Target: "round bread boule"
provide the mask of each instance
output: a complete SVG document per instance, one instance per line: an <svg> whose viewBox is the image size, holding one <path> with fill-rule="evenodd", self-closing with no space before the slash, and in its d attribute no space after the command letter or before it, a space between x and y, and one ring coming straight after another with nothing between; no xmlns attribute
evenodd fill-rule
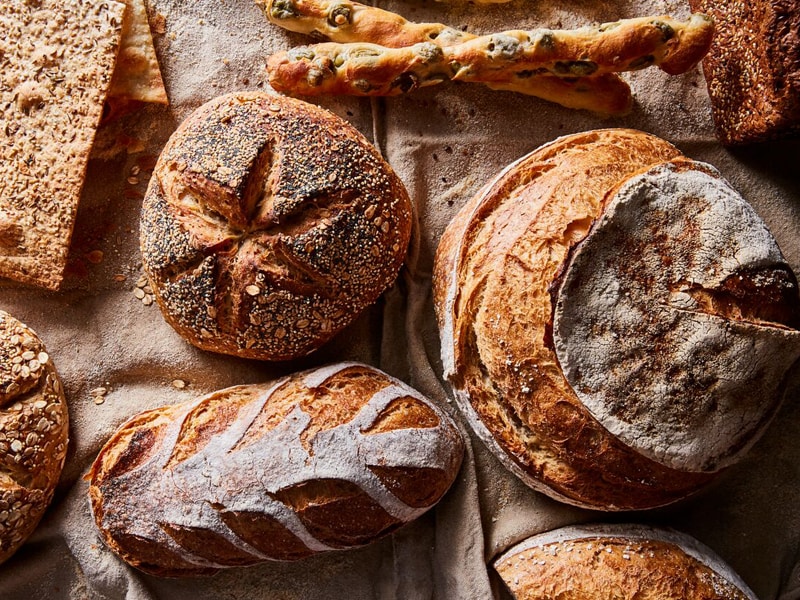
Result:
<svg viewBox="0 0 800 600"><path fill-rule="evenodd" d="M689 535L677 531L630 524L603 524L566 527L531 537L512 547L494 562L494 568L516 600L574 600L590 598L601 600L757 600L756 596L733 570L710 549Z"/></svg>
<svg viewBox="0 0 800 600"><path fill-rule="evenodd" d="M712 167L686 159L669 143L639 131L614 129L582 133L558 139L512 164L461 210L444 234L437 252L433 283L445 372L460 406L477 433L502 462L530 486L566 503L603 510L645 509L674 502L697 490L734 462L754 443L778 408L787 374L800 355L798 282L761 219Z"/></svg>
<svg viewBox="0 0 800 600"><path fill-rule="evenodd" d="M0 564L11 557L36 528L52 498L62 470L67 451L69 422L66 402L57 373L40 339L31 329L0 309Z"/></svg>
<svg viewBox="0 0 800 600"><path fill-rule="evenodd" d="M303 101L256 92L242 92L219 97L198 108L173 134L160 155L146 194L141 215L141 247L144 268L165 318L179 334L200 349L267 361L293 359L314 351L347 325L394 281L404 259L410 237L412 214L410 199L402 183L382 157L356 129L332 113Z"/></svg>

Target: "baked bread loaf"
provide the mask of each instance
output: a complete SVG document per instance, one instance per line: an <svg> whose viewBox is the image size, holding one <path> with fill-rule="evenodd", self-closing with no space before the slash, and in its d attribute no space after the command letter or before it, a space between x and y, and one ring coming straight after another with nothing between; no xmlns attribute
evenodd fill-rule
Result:
<svg viewBox="0 0 800 600"><path fill-rule="evenodd" d="M298 100L256 92L243 92L220 97L199 108L173 134L159 157L143 203L141 219L141 247L144 268L165 318L186 340L203 349L250 358L277 360L296 358L314 351L348 324L395 280L405 255L410 236L412 216L410 199L401 181L368 141L344 120L323 109Z"/></svg>
<svg viewBox="0 0 800 600"><path fill-rule="evenodd" d="M574 599L617 600L757 600L756 596L733 570L711 550L690 536L676 531L636 525L612 524L572 526L533 536L511 548L494 562L494 568L516 600L561 600Z"/></svg>
<svg viewBox="0 0 800 600"><path fill-rule="evenodd" d="M99 3L80 0L0 0L0 56L3 72L0 88L0 129L4 134L0 155L0 276L53 290L58 289L62 282L88 161L108 90L120 43L125 5L111 0Z"/></svg>
<svg viewBox="0 0 800 600"><path fill-rule="evenodd" d="M293 49L271 55L267 67L271 87L279 91L306 94L396 95L423 86L433 85L448 80L484 83L506 83L514 76L548 75L568 78L606 75L656 65L669 74L679 74L695 66L707 51L714 33L714 23L705 15L695 14L684 22L665 16L630 19L572 30L514 30L482 36L444 47L430 41L401 48L390 48L368 43L325 43Z"/></svg>
<svg viewBox="0 0 800 600"><path fill-rule="evenodd" d="M800 132L800 3L796 0L755 0L749 3L738 0L689 0L693 10L700 10L712 16L717 24L717 32L703 66L712 108L712 114L719 138L725 145L738 145L788 137L797 137Z"/></svg>
<svg viewBox="0 0 800 600"><path fill-rule="evenodd" d="M510 469L532 487L570 504L605 510L644 509L677 501L711 480L720 470L735 462L762 432L782 398L784 377L800 355L798 283L762 220L711 166L685 159L672 145L649 134L612 128L562 137L512 164L463 207L443 235L436 256L433 283L444 371L459 404L477 433Z"/></svg>
<svg viewBox="0 0 800 600"><path fill-rule="evenodd" d="M289 376L268 384L231 387L187 403L152 410L133 417L112 436L92 465L89 495L96 522L107 545L131 565L152 574L177 577L210 573L219 568L275 560L295 560L320 552L366 545L417 517L436 503L456 478L464 448L458 430L448 416L412 388L369 366L356 363L340 363Z"/></svg>
<svg viewBox="0 0 800 600"><path fill-rule="evenodd" d="M442 48L473 40L478 36L438 23L413 23L395 13L356 2L342 2L338 0L267 0L261 4L268 19L273 23L286 29L339 43L354 43L363 42L391 48L400 48L422 43L431 43ZM607 115L626 115L632 107L632 95L629 85L614 72L592 77L568 78L542 73L535 74L530 71L509 72L505 79L498 77L486 84L490 89L510 91L534 96L574 109L584 109ZM421 82L412 75L401 76L400 87L395 86L392 93L406 92ZM318 70L312 67L305 76L309 81L325 74L331 68L323 63ZM323 93L325 88L313 86L302 93L311 94ZM285 91L293 91L295 87L287 87Z"/></svg>
<svg viewBox="0 0 800 600"><path fill-rule="evenodd" d="M65 397L56 371L42 342L32 330L4 311L0 311L0 564L8 559L24 542L37 526L51 500L62 470L67 451L69 419Z"/></svg>

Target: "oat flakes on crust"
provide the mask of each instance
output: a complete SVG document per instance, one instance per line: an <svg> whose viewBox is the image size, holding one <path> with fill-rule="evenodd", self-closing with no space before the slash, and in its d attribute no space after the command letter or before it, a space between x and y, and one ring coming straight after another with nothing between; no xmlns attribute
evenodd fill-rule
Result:
<svg viewBox="0 0 800 600"><path fill-rule="evenodd" d="M0 128L4 137L0 160L0 276L55 290L61 284L88 158L107 94L119 47L125 5L115 1L43 0L37 3L0 0L0 63L2 75L0 86Z"/></svg>

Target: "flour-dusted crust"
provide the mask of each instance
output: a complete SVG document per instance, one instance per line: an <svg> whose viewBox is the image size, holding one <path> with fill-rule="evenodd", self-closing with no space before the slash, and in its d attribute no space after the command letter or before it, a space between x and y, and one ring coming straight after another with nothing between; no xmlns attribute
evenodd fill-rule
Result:
<svg viewBox="0 0 800 600"><path fill-rule="evenodd" d="M369 142L347 122L325 110L298 100L255 92L225 95L199 108L174 133L159 157L142 207L141 244L144 267L166 320L191 343L203 349L252 358L279 360L302 356L315 350L347 325L394 281L404 259L411 232L411 202L401 181Z"/></svg>
<svg viewBox="0 0 800 600"><path fill-rule="evenodd" d="M800 332L782 324L798 326L800 313L787 311L798 285L770 232L752 208L712 167L700 163L679 161L663 164L627 180L610 200L605 212L571 258L556 297L553 334L558 361L571 387L596 419L617 438L638 452L672 468L688 471L714 471L732 463L751 445L776 410L787 372L800 356Z"/></svg>
<svg viewBox="0 0 800 600"><path fill-rule="evenodd" d="M232 387L183 404L161 408L137 415L120 428L98 455L91 472L90 498L95 518L107 545L138 569L166 577L206 574L219 568L273 560L295 560L319 552L359 546L383 536L422 514L436 503L454 481L464 449L458 430L446 414L410 387L373 368L357 363L340 363L290 376L270 384Z"/></svg>
<svg viewBox="0 0 800 600"><path fill-rule="evenodd" d="M31 2L0 0L0 62L3 72L3 85L0 89L0 121L5 129L0 158L0 276L51 289L57 289L63 278L74 223L90 151L101 116L119 46L125 5L114 1L92 2L77 0L39 0Z"/></svg>
<svg viewBox="0 0 800 600"><path fill-rule="evenodd" d="M441 239L434 266L434 301L439 325L444 371L460 407L477 433L500 460L530 486L570 504L608 510L641 509L675 502L710 481L719 467L744 449L758 434L780 401L782 370L770 397L762 399L748 436L735 441L727 458L707 470L683 467L706 462L702 456L686 461L667 460L663 451L641 452L628 438L619 439L580 401L583 390L575 389L565 376L554 343L553 313L560 279L576 247L589 233L595 221L600 218L611 195L629 179L656 166L681 158L679 152L665 141L637 131L614 129L582 133L555 140L511 165L461 209ZM724 314L731 329L754 326L741 323L756 318L776 336L795 345L797 333L787 331L796 322L798 306L796 281L785 263L777 272L784 276L774 288L759 274L744 275L739 286L729 286L730 294L699 300L729 304ZM774 241L760 233L747 238L762 240L766 254L773 256ZM630 269L636 272L636 252L626 253ZM628 394L617 387L617 402L623 405ZM647 372L634 370L619 376L644 376ZM656 302L647 319L659 313ZM591 269L591 254L586 252L587 269ZM764 306L760 314L747 307ZM732 422L742 415L733 411ZM579 314L579 305L569 307Z"/></svg>
<svg viewBox="0 0 800 600"><path fill-rule="evenodd" d="M516 600L554 600L558 598L590 598L598 600L717 600L757 600L756 596L733 570L710 549L689 535L677 531L632 524L602 524L569 526L531 537L517 544L495 560L494 567Z"/></svg>
<svg viewBox="0 0 800 600"><path fill-rule="evenodd" d="M35 332L4 311L0 311L0 564L8 559L24 542L38 524L51 500L66 457L68 441L68 411L61 383L47 351Z"/></svg>
<svg viewBox="0 0 800 600"><path fill-rule="evenodd" d="M712 113L719 138L726 145L746 144L800 135L800 2L796 0L691 0L692 9L702 11L712 16L717 24L717 32L703 66L712 106Z"/></svg>

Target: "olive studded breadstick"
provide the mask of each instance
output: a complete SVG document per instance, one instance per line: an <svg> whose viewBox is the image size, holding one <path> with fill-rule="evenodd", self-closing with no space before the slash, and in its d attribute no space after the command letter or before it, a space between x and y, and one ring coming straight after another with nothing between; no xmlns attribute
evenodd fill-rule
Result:
<svg viewBox="0 0 800 600"><path fill-rule="evenodd" d="M363 42L374 43L393 48L404 47L427 41L443 46L447 46L474 39L475 35L438 23L413 23L395 13L359 3L339 0L256 0L269 20L274 24L291 31L342 43Z"/></svg>
<svg viewBox="0 0 800 600"><path fill-rule="evenodd" d="M355 2L336 0L257 0L272 23L291 31L342 43L364 42L392 48L400 48L426 42L445 47L473 40L478 36L438 23L412 23L395 13ZM488 85L491 89L512 91L545 99L569 108L590 110L598 113L619 115L628 113L633 105L630 87L616 75L610 74L598 78L590 77L576 80L547 75L532 77L530 73L509 74L505 81L497 80Z"/></svg>
<svg viewBox="0 0 800 600"><path fill-rule="evenodd" d="M512 75L520 79L530 75L551 75L561 77L585 77L640 69L655 64L669 74L678 74L694 66L706 52L713 35L713 23L707 16L696 14L683 23L667 16L637 18L573 30L515 30L478 37L452 46L442 47L430 42L394 49L374 44L347 44L327 43L293 49L273 55L268 62L270 84L277 90L305 94L394 95L447 80L456 80L507 85Z"/></svg>

